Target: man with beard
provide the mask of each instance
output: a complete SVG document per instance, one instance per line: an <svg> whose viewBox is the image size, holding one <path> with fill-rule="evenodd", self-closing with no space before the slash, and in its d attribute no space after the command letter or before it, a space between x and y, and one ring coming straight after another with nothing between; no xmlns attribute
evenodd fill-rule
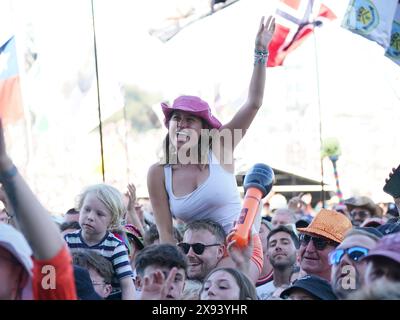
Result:
<svg viewBox="0 0 400 320"><path fill-rule="evenodd" d="M331 276L331 285L338 299L347 299L349 295L361 289L364 285L364 277L367 264L365 260L361 260L371 249L375 247L377 242L383 235L375 228L366 227L364 228L357 228L349 231L345 236L343 241L335 250L331 252L329 256L332 267Z"/></svg>
<svg viewBox="0 0 400 320"><path fill-rule="evenodd" d="M201 281L201 283L210 271L217 267L218 262L224 257L225 249L225 241L226 235L222 226L214 221L207 219L202 220L198 220L188 224L183 237L183 242L179 243L178 245L186 256L188 261L187 274L188 279Z"/></svg>
<svg viewBox="0 0 400 320"><path fill-rule="evenodd" d="M355 226L361 226L363 222L370 218L376 217L379 218L383 215L382 214L380 207L373 202L369 197L361 196L359 197L353 197L346 200L344 202L350 213L351 222Z"/></svg>
<svg viewBox="0 0 400 320"><path fill-rule="evenodd" d="M299 245L298 239L296 235L292 230L285 226L281 225L272 230L267 237L268 245L267 253L270 262L273 268L273 281L270 282L256 288L260 300L266 300L271 297L277 288L291 284L290 283L290 279L296 263L297 253L297 249Z"/></svg>

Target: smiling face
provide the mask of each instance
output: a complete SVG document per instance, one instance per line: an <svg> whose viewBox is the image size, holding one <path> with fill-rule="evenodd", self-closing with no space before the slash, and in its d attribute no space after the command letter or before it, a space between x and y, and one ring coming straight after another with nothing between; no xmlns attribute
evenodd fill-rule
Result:
<svg viewBox="0 0 400 320"><path fill-rule="evenodd" d="M326 240L326 244L323 249L320 250L315 247L314 240L312 240L307 243L301 241L300 250L299 248L300 265L301 269L308 274L315 275L319 276L329 281L330 281L331 269L329 262L329 253L335 249L335 246L328 239L321 237L317 237Z"/></svg>
<svg viewBox="0 0 400 320"><path fill-rule="evenodd" d="M213 272L204 283L203 287L200 293L200 300L239 300L240 294L240 289L234 277L228 272L223 270Z"/></svg>
<svg viewBox="0 0 400 320"><path fill-rule="evenodd" d="M172 145L179 150L184 144L186 148L187 147L197 146L203 124L201 118L195 116L189 112L177 110L178 111L174 111L169 121L169 138Z"/></svg>
<svg viewBox="0 0 400 320"><path fill-rule="evenodd" d="M202 254L196 254L193 249L193 247L191 247L186 255L188 260L188 264L187 273L189 279L196 279L202 281L209 272L216 267L217 264L223 255L223 245L218 246L212 246L206 247ZM219 242L216 237L212 233L207 230L192 230L188 229L184 235L183 242L189 244L200 243L206 245L214 244Z"/></svg>
<svg viewBox="0 0 400 320"><path fill-rule="evenodd" d="M92 193L88 193L85 197L83 201L82 205L80 209L79 222L81 226L82 230L82 234L85 239L88 238L92 239L94 241L100 241L105 235L111 223L112 219L112 215L108 208L102 203L96 195Z"/></svg>

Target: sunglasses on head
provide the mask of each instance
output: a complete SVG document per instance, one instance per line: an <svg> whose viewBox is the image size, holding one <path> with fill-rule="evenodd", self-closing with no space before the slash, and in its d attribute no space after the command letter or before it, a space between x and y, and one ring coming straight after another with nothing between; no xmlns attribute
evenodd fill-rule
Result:
<svg viewBox="0 0 400 320"><path fill-rule="evenodd" d="M354 210L350 212L350 215L352 218L356 216L357 215L361 218L363 219L368 217L371 214L367 211L363 210L358 211Z"/></svg>
<svg viewBox="0 0 400 320"><path fill-rule="evenodd" d="M184 253L184 254L188 254L191 246L195 254L199 255L203 254L203 253L207 247L215 246L219 246L220 244L218 243L206 245L201 243L196 243L192 244L186 243L180 242L182 243L178 243L178 247L181 248Z"/></svg>
<svg viewBox="0 0 400 320"><path fill-rule="evenodd" d="M342 259L345 254L347 254L350 259L356 262L360 260L360 259L368 254L369 250L369 249L362 247L356 246L345 249L336 249L329 254L329 263L332 265L338 265Z"/></svg>
<svg viewBox="0 0 400 320"><path fill-rule="evenodd" d="M304 234L300 235L300 236L300 243L305 246L307 246L310 241L312 240L314 245L317 250L323 250L329 245L337 246L339 244L333 241L320 237L313 237L309 235Z"/></svg>

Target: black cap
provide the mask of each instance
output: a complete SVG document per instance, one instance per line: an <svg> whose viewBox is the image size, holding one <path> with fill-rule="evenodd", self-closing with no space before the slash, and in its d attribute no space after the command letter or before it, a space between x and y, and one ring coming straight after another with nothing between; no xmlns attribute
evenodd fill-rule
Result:
<svg viewBox="0 0 400 320"><path fill-rule="evenodd" d="M386 235L398 232L400 232L400 220L399 220L395 223L387 223L382 225L377 228L383 235Z"/></svg>
<svg viewBox="0 0 400 320"><path fill-rule="evenodd" d="M377 229L379 228L371 227L356 227L353 229L357 230L361 230L367 232L376 236L379 238L381 238L383 237L383 233L382 232Z"/></svg>
<svg viewBox="0 0 400 320"><path fill-rule="evenodd" d="M78 299L83 300L102 300L102 297L95 292L90 276L89 272L85 269L79 266L75 265L74 266L74 271L75 283Z"/></svg>
<svg viewBox="0 0 400 320"><path fill-rule="evenodd" d="M386 214L388 214L394 217L399 217L399 212L396 205L393 203L389 203L388 205L388 209Z"/></svg>
<svg viewBox="0 0 400 320"><path fill-rule="evenodd" d="M317 276L311 275L307 275L298 279L288 288L282 291L280 297L286 299L294 289L301 289L305 291L314 297L318 300L337 300L337 298L333 291L330 283L326 280Z"/></svg>

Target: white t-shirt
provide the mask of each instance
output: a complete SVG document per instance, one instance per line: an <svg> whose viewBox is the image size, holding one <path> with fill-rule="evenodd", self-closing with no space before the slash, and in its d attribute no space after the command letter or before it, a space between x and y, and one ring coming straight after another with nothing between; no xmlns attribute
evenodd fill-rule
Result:
<svg viewBox="0 0 400 320"><path fill-rule="evenodd" d="M256 287L257 295L260 301L261 300L266 300L269 298L270 298L277 288L275 286L273 281L271 281L267 283L260 286Z"/></svg>

